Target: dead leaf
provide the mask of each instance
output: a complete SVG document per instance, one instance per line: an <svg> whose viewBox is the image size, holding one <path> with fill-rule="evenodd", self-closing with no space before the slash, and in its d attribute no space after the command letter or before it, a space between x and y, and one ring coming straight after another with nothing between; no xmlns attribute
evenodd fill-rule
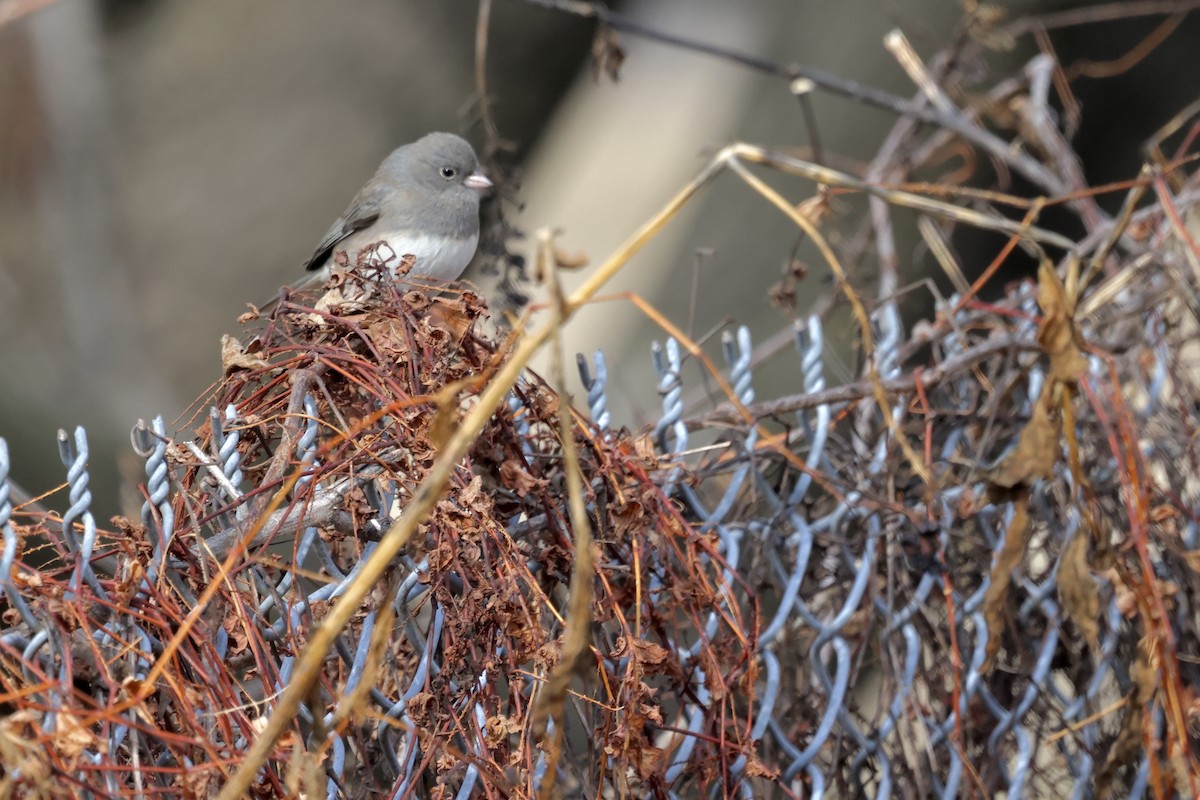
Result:
<svg viewBox="0 0 1200 800"><path fill-rule="evenodd" d="M610 522L612 526L614 537L617 541L625 541L635 539L648 525L647 517L649 513L645 505L637 499L631 498L626 502L610 506Z"/></svg>
<svg viewBox="0 0 1200 800"><path fill-rule="evenodd" d="M508 736L518 733L523 729L521 721L511 716L501 715L488 718L486 722L484 732L486 745L490 749L497 749L506 741Z"/></svg>
<svg viewBox="0 0 1200 800"><path fill-rule="evenodd" d="M368 333L375 348L381 352L394 356L400 356L408 354L411 349L411 345L406 325L403 320L392 317L377 316L367 326Z"/></svg>
<svg viewBox="0 0 1200 800"><path fill-rule="evenodd" d="M98 739L87 726L83 725L79 717L69 713L59 712L56 719L56 726L53 736L54 751L66 761L72 762L83 752L96 746Z"/></svg>
<svg viewBox="0 0 1200 800"><path fill-rule="evenodd" d="M773 767L768 767L752 753L748 753L748 758L745 768L746 776L753 777L765 778L769 780L773 780L777 779L780 773L780 769Z"/></svg>
<svg viewBox="0 0 1200 800"><path fill-rule="evenodd" d="M416 259L414 255L408 254L403 254L400 259L393 272L394 277L398 279L408 275L415 265Z"/></svg>
<svg viewBox="0 0 1200 800"><path fill-rule="evenodd" d="M1138 611L1138 600L1136 592L1125 582L1120 571L1114 567L1109 567L1102 572L1102 576L1112 584L1116 604L1121 617L1125 619L1132 619Z"/></svg>
<svg viewBox="0 0 1200 800"><path fill-rule="evenodd" d="M988 672L1003 639L1002 633L1007 619L1007 601L1013 572L1021 563L1031 528L1028 512L1029 488L1022 486L1017 489L1017 497L1013 499L1014 516L1005 533L1003 546L999 552L990 574L990 582L984 599L983 610L988 630L988 637L986 649L986 659L982 672Z"/></svg>
<svg viewBox="0 0 1200 800"><path fill-rule="evenodd" d="M482 478L478 475L474 475L469 483L458 495L457 500L460 507L480 517L485 516L490 509L490 504L482 494Z"/></svg>
<svg viewBox="0 0 1200 800"><path fill-rule="evenodd" d="M365 308L367 302L374 293L374 285L368 282L349 281L325 291L313 306L314 310L319 312L345 314ZM315 325L324 325L326 321L324 317L319 314L309 315Z"/></svg>
<svg viewBox="0 0 1200 800"><path fill-rule="evenodd" d="M1061 554L1057 583L1058 594L1063 606L1066 618L1072 620L1079 629L1093 654L1099 654L1099 625L1100 603L1099 591L1088 561L1087 534L1081 529L1076 531Z"/></svg>
<svg viewBox="0 0 1200 800"><path fill-rule="evenodd" d="M540 491L544 491L548 484L546 480L536 478L529 474L522 464L515 459L509 459L502 464L499 471L503 486L521 495L527 495Z"/></svg>
<svg viewBox="0 0 1200 800"><path fill-rule="evenodd" d="M1052 419L1049 408L1052 395L1049 381L1034 407L1032 417L1021 433L1016 447L1005 456L1000 463L989 472L988 479L993 485L1006 489L1012 489L1022 486L1031 486L1037 479L1050 477L1059 453L1059 431L1057 421Z"/></svg>
<svg viewBox="0 0 1200 800"><path fill-rule="evenodd" d="M238 339L227 334L221 337L221 359L224 375L228 376L239 370L246 370L255 371L269 367L269 363L258 355L253 354L250 348L244 347Z"/></svg>
<svg viewBox="0 0 1200 800"><path fill-rule="evenodd" d="M409 717L418 725L428 727L433 721L433 715L437 707L437 699L431 692L421 691L411 698L406 708Z"/></svg>
<svg viewBox="0 0 1200 800"><path fill-rule="evenodd" d="M219 773L215 770L204 770L194 769L192 770L184 770L180 778L180 788L182 795L190 797L212 797L216 795L216 791L219 784Z"/></svg>
<svg viewBox="0 0 1200 800"><path fill-rule="evenodd" d="M646 745L636 749L636 767L638 776L643 780L649 780L656 776L659 772L665 753L661 748Z"/></svg>
<svg viewBox="0 0 1200 800"><path fill-rule="evenodd" d="M1049 262L1043 261L1039 268L1039 281L1038 302L1043 312L1037 335L1038 342L1050 360L1050 382L1075 383L1080 372L1087 368L1087 360L1081 351L1083 342L1074 320L1075 303L1074 298L1067 297L1065 289L1054 268Z"/></svg>
<svg viewBox="0 0 1200 800"><path fill-rule="evenodd" d="M431 327L447 332L456 346L460 345L470 329L475 317L461 302L454 298L434 298L427 311L426 320Z"/></svg>
<svg viewBox="0 0 1200 800"><path fill-rule="evenodd" d="M229 651L235 654L245 652L249 644L249 637L246 630L243 617L231 609L222 621L222 626L229 637Z"/></svg>
<svg viewBox="0 0 1200 800"><path fill-rule="evenodd" d="M634 453L646 468L651 469L657 469L659 462L659 456L653 438L648 434L643 434L633 438Z"/></svg>
<svg viewBox="0 0 1200 800"><path fill-rule="evenodd" d="M666 673L670 654L664 647L653 642L622 636L617 639L613 654L617 660L631 654L634 659L634 668L638 674L649 675Z"/></svg>

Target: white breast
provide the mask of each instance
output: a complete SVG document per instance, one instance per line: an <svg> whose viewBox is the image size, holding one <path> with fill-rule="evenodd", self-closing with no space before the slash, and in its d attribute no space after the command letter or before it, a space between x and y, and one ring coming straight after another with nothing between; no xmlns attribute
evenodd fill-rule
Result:
<svg viewBox="0 0 1200 800"><path fill-rule="evenodd" d="M376 231L369 229L352 235L337 245L335 249L346 251L353 264L360 249L375 242L385 241L396 255L396 259L388 263L394 268L399 265L400 257L410 254L416 258L411 274L447 281L457 279L465 269L473 257L477 248L478 234L468 239L454 239L426 236L414 237L408 233ZM381 251L386 254L386 250L381 247Z"/></svg>

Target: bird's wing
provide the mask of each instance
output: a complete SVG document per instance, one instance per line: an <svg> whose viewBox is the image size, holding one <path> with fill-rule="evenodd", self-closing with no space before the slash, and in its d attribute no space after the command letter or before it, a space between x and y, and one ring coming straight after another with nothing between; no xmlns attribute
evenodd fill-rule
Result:
<svg viewBox="0 0 1200 800"><path fill-rule="evenodd" d="M377 192L367 192L355 198L345 213L337 219L321 240L310 259L305 264L305 269L311 271L321 269L325 262L331 255L336 245L351 235L368 227L376 221L380 215L380 205Z"/></svg>

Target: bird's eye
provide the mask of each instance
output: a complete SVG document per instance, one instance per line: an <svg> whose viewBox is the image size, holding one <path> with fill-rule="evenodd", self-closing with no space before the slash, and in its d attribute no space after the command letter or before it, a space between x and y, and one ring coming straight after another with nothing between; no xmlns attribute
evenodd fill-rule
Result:
<svg viewBox="0 0 1200 800"><path fill-rule="evenodd" d="M454 178L458 172L452 167L445 166L441 168L440 172L443 178L448 180Z"/></svg>

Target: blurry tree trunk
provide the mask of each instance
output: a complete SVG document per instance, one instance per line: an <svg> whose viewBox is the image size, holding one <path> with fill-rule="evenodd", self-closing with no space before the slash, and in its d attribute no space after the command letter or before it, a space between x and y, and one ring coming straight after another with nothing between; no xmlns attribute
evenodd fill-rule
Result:
<svg viewBox="0 0 1200 800"><path fill-rule="evenodd" d="M33 188L40 227L39 241L28 241L17 269L38 270L45 280L57 280L61 313L59 330L67 338L74 369L60 371L60 388L67 390L79 373L101 377L102 384L92 396L128 415L134 411L120 389L142 359L129 358L140 351L138 317L120 311L134 294L126 266L117 254L113 209L116 192L110 169L111 133L99 19L93 2L57 2L26 19L39 124L45 138Z"/></svg>

